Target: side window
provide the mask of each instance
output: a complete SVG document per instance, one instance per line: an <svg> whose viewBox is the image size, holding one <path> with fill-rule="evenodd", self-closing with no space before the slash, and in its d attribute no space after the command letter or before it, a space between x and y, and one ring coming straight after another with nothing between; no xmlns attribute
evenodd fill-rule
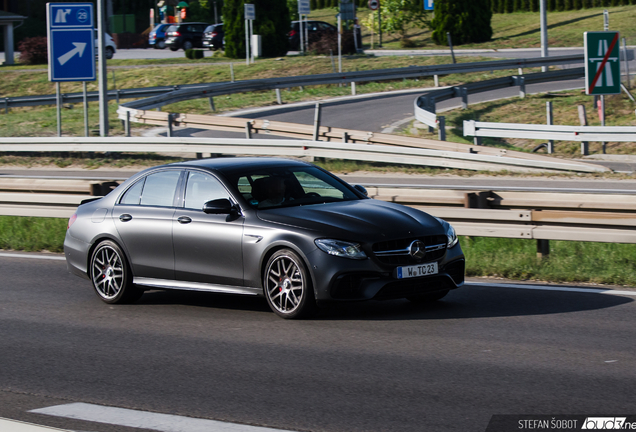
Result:
<svg viewBox="0 0 636 432"><path fill-rule="evenodd" d="M191 172L189 175L186 187L185 198L185 207L189 209L194 209L201 210L206 202L217 199L226 198L230 198L229 194L217 179L211 175L198 172Z"/></svg>
<svg viewBox="0 0 636 432"><path fill-rule="evenodd" d="M169 207L173 206L175 194L181 171L174 170L172 171L166 171L153 174L147 176L143 190L141 200L141 205Z"/></svg>
<svg viewBox="0 0 636 432"><path fill-rule="evenodd" d="M125 205L139 205L142 191L145 179L145 177L135 183L132 187L127 190L120 200L120 204Z"/></svg>

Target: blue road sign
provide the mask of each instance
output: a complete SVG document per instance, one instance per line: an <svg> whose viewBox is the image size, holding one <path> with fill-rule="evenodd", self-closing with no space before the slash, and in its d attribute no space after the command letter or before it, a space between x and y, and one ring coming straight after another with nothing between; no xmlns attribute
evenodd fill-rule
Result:
<svg viewBox="0 0 636 432"><path fill-rule="evenodd" d="M95 54L95 40L93 14L93 3L47 3L47 21L49 68L49 81L96 81Z"/></svg>
<svg viewBox="0 0 636 432"><path fill-rule="evenodd" d="M423 0L424 4L424 10L434 10L434 0Z"/></svg>

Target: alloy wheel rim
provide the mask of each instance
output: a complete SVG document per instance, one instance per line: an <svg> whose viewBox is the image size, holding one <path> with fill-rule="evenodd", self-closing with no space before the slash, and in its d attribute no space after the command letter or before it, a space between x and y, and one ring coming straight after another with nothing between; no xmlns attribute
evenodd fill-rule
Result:
<svg viewBox="0 0 636 432"><path fill-rule="evenodd" d="M106 246L99 249L96 253L93 262L93 283L100 296L106 299L112 299L121 291L124 281L124 277L123 264L120 256L113 248Z"/></svg>
<svg viewBox="0 0 636 432"><path fill-rule="evenodd" d="M270 264L267 274L267 294L270 301L277 311L286 314L294 312L300 305L304 291L304 283L301 271L297 263L290 256L282 256L277 258Z"/></svg>

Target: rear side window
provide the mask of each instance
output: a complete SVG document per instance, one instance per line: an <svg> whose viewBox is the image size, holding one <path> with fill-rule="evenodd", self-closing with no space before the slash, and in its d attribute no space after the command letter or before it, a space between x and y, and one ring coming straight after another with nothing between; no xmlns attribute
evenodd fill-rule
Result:
<svg viewBox="0 0 636 432"><path fill-rule="evenodd" d="M181 172L176 170L174 171L168 171L152 174L146 177L146 178L141 197L141 205L168 207L173 206L174 199Z"/></svg>
<svg viewBox="0 0 636 432"><path fill-rule="evenodd" d="M145 180L145 178L136 182L132 187L128 189L120 200L120 204L127 205L138 205L140 202L141 194Z"/></svg>

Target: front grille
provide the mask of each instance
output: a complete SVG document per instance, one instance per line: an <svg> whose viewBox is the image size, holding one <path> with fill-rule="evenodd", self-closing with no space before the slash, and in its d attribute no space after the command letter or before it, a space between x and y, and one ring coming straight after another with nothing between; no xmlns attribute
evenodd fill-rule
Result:
<svg viewBox="0 0 636 432"><path fill-rule="evenodd" d="M411 238L387 241L375 243L372 248L374 254L381 263L389 265L401 265L416 264L422 262L430 262L442 258L446 252L447 238L444 234L443 235L428 236L417 238ZM410 245L417 240L422 241L425 245L427 250L424 257L418 260L412 257L409 252Z"/></svg>
<svg viewBox="0 0 636 432"><path fill-rule="evenodd" d="M455 284L445 275L439 275L430 277L399 280L390 283L386 285L375 295L374 299L379 300L384 300L404 298L445 290L456 288Z"/></svg>

